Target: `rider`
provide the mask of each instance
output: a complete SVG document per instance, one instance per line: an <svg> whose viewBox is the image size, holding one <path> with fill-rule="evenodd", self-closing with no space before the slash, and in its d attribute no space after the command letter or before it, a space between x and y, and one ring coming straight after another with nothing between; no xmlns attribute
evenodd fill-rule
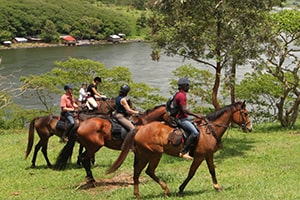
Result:
<svg viewBox="0 0 300 200"><path fill-rule="evenodd" d="M97 91L97 87L99 83L102 83L102 79L99 77L95 77L93 81L87 88L87 95L88 93L87 99L88 103L93 107L89 109L96 110L98 109L98 105L96 101L97 98L102 98L102 100L106 100L106 96L102 95Z"/></svg>
<svg viewBox="0 0 300 200"><path fill-rule="evenodd" d="M116 112L115 116L118 121L128 130L126 131L132 131L132 133L135 129L135 127L132 123L128 118L131 114L139 114L139 111L138 111L131 109L126 98L130 90L130 88L127 84L123 84L125 85L122 85L119 92L119 96L116 99Z"/></svg>
<svg viewBox="0 0 300 200"><path fill-rule="evenodd" d="M64 87L65 92L66 93L61 96L60 106L61 108L61 115L67 119L69 123L67 128L65 132L64 132L62 136L62 139L65 143L68 139L67 138L71 130L75 124L74 113L77 108L78 110L78 105L77 105L73 96L73 86L70 84L66 84Z"/></svg>
<svg viewBox="0 0 300 200"><path fill-rule="evenodd" d="M80 104L81 105L85 103L87 96L87 83L83 82L85 83L82 83L82 85L79 91L79 94L78 101Z"/></svg>
<svg viewBox="0 0 300 200"><path fill-rule="evenodd" d="M179 158L180 157L184 158L190 160L193 158L189 155L189 146L193 143L195 142L199 135L199 131L198 130L192 122L188 119L188 115L190 115L199 118L203 118L200 114L196 114L192 112L187 109L187 98L186 94L189 90L189 82L188 78L183 77L185 78L180 78L178 81L178 91L174 98L174 102L175 102L178 108L178 112L176 116L177 121L178 123L189 135L184 144L184 145L179 154Z"/></svg>

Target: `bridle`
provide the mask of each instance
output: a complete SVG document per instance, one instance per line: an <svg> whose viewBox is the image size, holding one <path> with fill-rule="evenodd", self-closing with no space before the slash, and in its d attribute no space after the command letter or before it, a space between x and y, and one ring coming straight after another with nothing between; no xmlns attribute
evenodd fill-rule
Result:
<svg viewBox="0 0 300 200"><path fill-rule="evenodd" d="M221 138L217 136L217 135L214 129L211 125L211 124L215 124L213 125L225 128L228 128L229 126L221 124L215 123L213 123L207 120L207 118L205 118L205 124L202 125L207 125L207 126L211 133L215 138L217 141L217 145L221 147L222 145ZM238 110L234 111L233 111L231 116L232 116L230 120L232 121L233 114L237 112L239 112L241 119L242 117L242 123L238 126L241 128L245 131L247 126L250 122L247 122L245 118L245 114L243 113L243 109L241 106Z"/></svg>
<svg viewBox="0 0 300 200"><path fill-rule="evenodd" d="M244 130L246 130L247 125L251 122L247 122L244 115L243 110L241 107L238 111L240 112L240 115L242 119L242 124L239 126Z"/></svg>

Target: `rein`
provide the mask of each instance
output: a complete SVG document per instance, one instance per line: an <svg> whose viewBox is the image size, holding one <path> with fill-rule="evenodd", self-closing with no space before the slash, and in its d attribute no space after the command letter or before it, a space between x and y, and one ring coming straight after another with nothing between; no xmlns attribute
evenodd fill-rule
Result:
<svg viewBox="0 0 300 200"><path fill-rule="evenodd" d="M207 126L209 130L212 134L213 135L217 142L217 146L222 147L222 143L221 138L220 136L219 138L215 131L211 125L211 124L215 124L213 125L221 127L228 129L230 126L225 125L217 123L211 122L205 118L205 121ZM240 109L238 110L233 112L232 115L236 112L238 112L239 111L242 118L243 123L239 127L243 129L245 129L245 127L246 127L248 123L246 121L244 116L242 112L242 109Z"/></svg>
<svg viewBox="0 0 300 200"><path fill-rule="evenodd" d="M116 111L117 110L113 108L107 101L108 100L103 100L108 106L112 111Z"/></svg>

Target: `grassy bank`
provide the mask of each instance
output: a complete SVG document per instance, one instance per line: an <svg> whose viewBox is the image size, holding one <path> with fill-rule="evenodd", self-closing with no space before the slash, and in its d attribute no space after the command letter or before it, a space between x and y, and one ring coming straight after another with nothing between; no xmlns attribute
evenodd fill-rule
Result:
<svg viewBox="0 0 300 200"><path fill-rule="evenodd" d="M224 190L217 193L212 187L212 182L205 163L201 165L196 174L186 188L184 198L175 196L179 186L185 178L191 163L181 159L164 155L157 169L157 175L167 182L172 194L170 199L231 199L263 199L267 200L282 199L300 199L300 188L299 184L300 176L300 162L299 158L300 152L300 132L296 130L292 131L279 131L275 129L261 127L252 133L247 134L235 129L229 130L223 138L224 147L215 154L215 162L218 181ZM132 173L133 155L131 153L120 169L114 175L105 176L105 171L117 156L119 152L104 148L99 151L96 156L96 164L92 169L97 182L96 188L89 188L84 181L85 174L84 169L71 165L64 171L54 171L47 168L41 153L39 153L37 161L37 168L30 169L32 152L28 160L24 159L27 142L27 130L20 130L13 133L0 134L1 153L0 158L1 162L0 185L0 199L48 199L70 199L74 200L91 199L133 199ZM141 177L140 192L144 199L165 199L161 188L143 172ZM53 163L64 144L59 143L59 138L55 136L50 139L48 154ZM78 145L74 150L72 161L75 163L77 155ZM35 142L37 142L38 135L35 133Z"/></svg>

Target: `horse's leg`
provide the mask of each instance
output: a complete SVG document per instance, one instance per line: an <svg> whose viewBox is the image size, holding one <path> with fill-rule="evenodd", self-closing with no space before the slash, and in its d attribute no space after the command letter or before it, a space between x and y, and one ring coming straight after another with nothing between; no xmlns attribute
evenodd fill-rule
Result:
<svg viewBox="0 0 300 200"><path fill-rule="evenodd" d="M188 176L180 186L179 189L179 194L182 195L183 195L183 191L186 186L188 183L193 177L194 176L196 171L204 159L203 157L194 157L194 159L190 167L189 171Z"/></svg>
<svg viewBox="0 0 300 200"><path fill-rule="evenodd" d="M134 161L134 174L133 178L134 182L134 194L138 200L142 199L141 198L139 192L139 177L142 171L145 167L147 165L148 161L148 160L144 158L146 157L141 158L137 158L139 157L135 154Z"/></svg>
<svg viewBox="0 0 300 200"><path fill-rule="evenodd" d="M168 187L165 182L164 182L158 178L155 174L155 170L157 167L161 158L162 154L158 154L153 155L153 154L152 155L152 156L155 156L154 157L149 160L149 164L146 170L146 174L147 174L155 181L159 184L164 191L164 194L167 196L171 195L170 194L169 188ZM157 155L158 156L156 156L154 155Z"/></svg>
<svg viewBox="0 0 300 200"><path fill-rule="evenodd" d="M80 166L81 166L81 156L83 151L83 147L80 143L79 147L79 151L77 161L77 165Z"/></svg>
<svg viewBox="0 0 300 200"><path fill-rule="evenodd" d="M39 141L35 146L34 154L33 155L31 168L34 168L35 166L35 164L38 152L40 149L42 145L41 142L41 138Z"/></svg>
<svg viewBox="0 0 300 200"><path fill-rule="evenodd" d="M83 166L86 172L86 181L87 183L91 183L94 184L95 182L95 180L92 174L91 167L91 160L89 156L87 156L87 151L85 151L82 155L81 153L80 159Z"/></svg>
<svg viewBox="0 0 300 200"><path fill-rule="evenodd" d="M47 165L50 169L52 166L52 165L49 160L47 153L48 141L49 138L48 138L42 142L42 150L41 150L47 163Z"/></svg>
<svg viewBox="0 0 300 200"><path fill-rule="evenodd" d="M218 185L216 176L214 163L213 154L212 155L206 158L206 162L209 169L209 171L211 175L213 183L214 190L215 188L218 192L219 191L223 189Z"/></svg>
<svg viewBox="0 0 300 200"><path fill-rule="evenodd" d="M82 160L81 156L84 148L83 145L80 144L79 149L79 151L77 159L77 165L80 166L81 166L81 161L82 163L81 159ZM95 153L90 160L92 165L96 164L95 163Z"/></svg>

